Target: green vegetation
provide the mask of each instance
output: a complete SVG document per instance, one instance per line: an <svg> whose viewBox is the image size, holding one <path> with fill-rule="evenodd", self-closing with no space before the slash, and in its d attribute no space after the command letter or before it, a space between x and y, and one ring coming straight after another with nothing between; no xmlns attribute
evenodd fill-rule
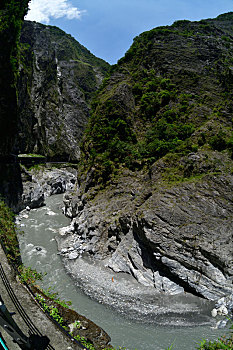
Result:
<svg viewBox="0 0 233 350"><path fill-rule="evenodd" d="M21 282L26 283L29 285L33 285L37 280L42 280L44 275L41 273L39 273L35 270L30 267L27 267L23 265L18 266L19 274Z"/></svg>
<svg viewBox="0 0 233 350"><path fill-rule="evenodd" d="M20 263L20 252L17 237L16 230L16 226L14 222L14 215L12 211L7 207L3 200L0 200L0 239L3 243L6 250L6 254L9 261L17 265Z"/></svg>
<svg viewBox="0 0 233 350"><path fill-rule="evenodd" d="M233 20L233 12L229 12L227 13L226 13L219 15L216 19L220 21L224 20L224 21L228 20L229 21Z"/></svg>
<svg viewBox="0 0 233 350"><path fill-rule="evenodd" d="M0 65L0 75L5 78L0 80L0 93L1 97L0 114L0 125L1 123L0 136L1 141L0 150L0 154L8 154L11 152L15 139L17 124L17 87L16 89L18 72L19 52L19 38L21 26L23 22L23 18L27 11L29 0L3 0L0 4L0 44L1 48Z"/></svg>
<svg viewBox="0 0 233 350"><path fill-rule="evenodd" d="M46 298L40 293L36 293L36 299L39 303L43 309L44 311L48 312L51 317L57 322L67 331L69 331L68 322L63 318L62 313L60 308L59 310L57 305L61 305L63 307L68 308L71 304L71 302L67 302L62 300L58 297L57 293L51 293L51 289L49 287L49 292L43 290L42 293L48 298ZM78 341L89 350L96 350L92 343L83 336L81 336L75 332L74 334L74 331L77 331L82 328L80 321L76 320L73 325L73 331L69 333L72 337ZM110 348L106 348L103 350L110 350ZM125 349L120 347L119 350L123 350ZM52 303L54 302L55 304Z"/></svg>
<svg viewBox="0 0 233 350"><path fill-rule="evenodd" d="M233 149L233 132L229 138L226 133L222 130L220 129L217 134L211 137L209 141L211 148L218 151L222 151L227 149L230 150L230 151L232 155Z"/></svg>
<svg viewBox="0 0 233 350"><path fill-rule="evenodd" d="M233 147L232 126L228 115L232 112L232 99L233 87L230 69L232 62L229 49L233 43L232 37L228 35L228 31L221 23L216 26L216 20L205 20L200 22L178 21L171 26L156 28L142 34L135 38L133 44L126 54L111 70L111 74L105 81L93 100L91 116L81 145L82 155L80 173L91 173L92 185L103 184L125 167L133 171L141 169L148 166L170 153L177 153L180 158L190 152L196 152L202 149L212 149L220 152L227 151L232 155ZM198 46L201 46L207 56L210 50L208 40L210 34L219 50L219 56L213 58L210 66L206 66L201 75L199 71L200 57ZM182 48L181 52L174 51L174 45ZM186 60L189 60L188 69ZM186 58L183 62L183 54Z"/></svg>
<svg viewBox="0 0 233 350"><path fill-rule="evenodd" d="M215 341L207 341L206 339L202 339L202 341L200 342L198 347L197 350L232 350L233 348L233 335L232 328L233 330L233 325L231 325L230 330L231 328L231 332L229 336L226 336L222 337Z"/></svg>
<svg viewBox="0 0 233 350"><path fill-rule="evenodd" d="M20 32L24 16L27 13L29 0L6 0L1 2L0 9L0 32L1 40L8 42L8 46L4 46L5 54L9 57L9 61L5 64L10 63L13 74L17 74L18 68L19 39Z"/></svg>
<svg viewBox="0 0 233 350"><path fill-rule="evenodd" d="M72 302L70 301L65 301L60 299L57 292L53 292L51 287L50 286L47 290L43 290L43 293L51 300L65 308L69 308L72 304Z"/></svg>
<svg viewBox="0 0 233 350"><path fill-rule="evenodd" d="M36 300L39 302L42 307L44 311L48 312L51 317L62 326L64 322L63 318L62 317L59 313L58 309L52 305L47 305L46 301L41 295L37 294L36 296Z"/></svg>
<svg viewBox="0 0 233 350"><path fill-rule="evenodd" d="M69 330L68 325L68 321L64 319L63 314L63 308L69 309L71 302L62 300L58 297L58 293L52 291L52 288L50 287L46 290L44 290L35 285L36 281L43 279L44 274L39 273L35 270L22 265L19 267L20 279L23 283L27 283L30 287L36 290L35 298L41 306L43 310L49 314L56 322L67 331ZM82 343L86 348L91 350L95 350L91 342L87 341L85 338L78 335L73 335L73 333L69 333L76 339ZM78 320L75 323L75 329L79 329L81 326Z"/></svg>
<svg viewBox="0 0 233 350"><path fill-rule="evenodd" d="M79 43L70 35L66 33L60 29L54 26L48 26L52 42L56 42L57 50L58 60L62 60L73 61L76 63L73 67L76 82L83 92L88 102L93 95L96 90L96 86L100 83L97 82L96 73L93 67L97 68L99 72L105 75L108 71L110 67L108 63L101 59L93 55L89 50ZM42 24L41 26L43 29L44 27Z"/></svg>
<svg viewBox="0 0 233 350"><path fill-rule="evenodd" d="M195 130L195 124L186 121L191 110L189 106L189 96L178 92L175 84L169 79L157 77L154 70L150 70L149 72L145 71L140 75L135 73L135 80L131 81L132 87L132 92L136 103L135 110L130 112L126 111L119 102L115 101L114 97L106 99L102 105L101 100L106 98L100 91L99 105L95 100L93 113L86 131L82 147L85 164L87 160L90 167L95 167L96 171L96 177L101 182L105 182L114 171L121 165L125 166L133 170L153 162L162 157L169 152L175 151L181 148L182 144L192 135ZM137 124L137 129L134 128L135 120Z"/></svg>

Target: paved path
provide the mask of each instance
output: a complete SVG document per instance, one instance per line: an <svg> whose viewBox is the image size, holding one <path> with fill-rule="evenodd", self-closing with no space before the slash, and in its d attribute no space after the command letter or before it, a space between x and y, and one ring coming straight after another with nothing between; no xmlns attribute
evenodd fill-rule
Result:
<svg viewBox="0 0 233 350"><path fill-rule="evenodd" d="M78 350L82 349L78 345L73 343L66 335L62 333L59 329L46 315L40 308L34 300L31 295L23 285L16 280L15 275L13 270L8 263L5 255L0 244L0 262L13 290L17 297L21 305L24 309L31 320L40 332L42 335L46 335L50 340L50 345L56 350ZM8 293L0 277L0 294L7 308L11 312L16 312L16 315L12 317L25 335L29 336L29 329L17 310ZM6 342L8 347L12 350L16 350L20 349L18 345L13 343L10 336L0 327L0 332L1 332Z"/></svg>

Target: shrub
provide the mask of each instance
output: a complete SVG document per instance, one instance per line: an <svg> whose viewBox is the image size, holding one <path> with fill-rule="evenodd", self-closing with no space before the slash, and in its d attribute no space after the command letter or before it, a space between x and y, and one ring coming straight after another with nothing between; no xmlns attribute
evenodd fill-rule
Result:
<svg viewBox="0 0 233 350"><path fill-rule="evenodd" d="M156 114L156 113L159 109L160 105L159 97L157 93L155 92L147 92L142 95L141 102L141 108L142 112L144 112L146 116L150 116Z"/></svg>
<svg viewBox="0 0 233 350"><path fill-rule="evenodd" d="M170 99L171 99L171 95L169 91L168 90L164 90L160 92L159 95L161 105L163 106L169 103Z"/></svg>
<svg viewBox="0 0 233 350"><path fill-rule="evenodd" d="M222 151L226 149L227 147L227 142L225 134L220 130L216 136L211 137L209 142L212 149L219 151Z"/></svg>
<svg viewBox="0 0 233 350"><path fill-rule="evenodd" d="M42 277L46 274L39 273L35 270L30 267L27 267L23 265L22 265L18 268L20 275L20 279L23 283L27 283L29 285L33 285L36 281L41 280L44 278Z"/></svg>
<svg viewBox="0 0 233 350"><path fill-rule="evenodd" d="M12 262L17 265L20 264L21 259L20 258L20 253L17 236L16 230L16 226L14 222L14 215L12 211L7 207L3 200L0 200L0 239L3 243L5 247L6 251L6 254L9 261Z"/></svg>

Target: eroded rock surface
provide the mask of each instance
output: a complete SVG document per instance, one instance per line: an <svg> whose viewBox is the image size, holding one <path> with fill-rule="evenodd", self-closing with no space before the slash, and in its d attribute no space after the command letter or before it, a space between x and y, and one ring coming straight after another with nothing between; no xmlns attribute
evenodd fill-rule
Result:
<svg viewBox="0 0 233 350"><path fill-rule="evenodd" d="M60 249L63 256L69 260L70 249L72 248L72 259L86 254L96 260L103 260L106 267L118 273L123 272L131 275L142 285L154 288L156 292L172 295L187 291L213 301L232 294L232 242L233 198L232 193L233 175L207 175L193 181L187 181L170 185L164 183L159 176L159 162L149 174L144 172L132 173L126 169L121 177L114 181L104 190L95 193L95 189L89 190L86 194L81 191L76 197L66 194L64 200L66 208L66 214L73 219L69 228L62 232ZM160 161L161 169L164 162Z"/></svg>

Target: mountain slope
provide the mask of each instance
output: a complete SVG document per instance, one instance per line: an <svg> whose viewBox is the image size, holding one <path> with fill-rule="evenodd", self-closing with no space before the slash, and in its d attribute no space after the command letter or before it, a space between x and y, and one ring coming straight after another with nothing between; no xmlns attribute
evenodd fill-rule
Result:
<svg viewBox="0 0 233 350"><path fill-rule="evenodd" d="M160 27L144 33L135 39L133 45L115 67L111 76L105 86L100 92L94 105L94 112L91 119L83 148L86 159L93 163L108 175L114 168L122 164L134 169L146 163L151 163L171 151L183 152L195 150L200 142L211 144L214 148L219 147L231 149L232 145L231 120L231 114L233 109L232 98L232 70L233 62L231 52L233 43L232 20L232 13L214 20L207 20L199 22L179 21L170 27ZM206 140L202 140L202 128L212 128L209 132L204 131ZM104 160L110 160L104 169L103 164ZM222 146L215 144L222 141ZM219 136L219 140L212 139Z"/></svg>
<svg viewBox="0 0 233 350"><path fill-rule="evenodd" d="M232 84L233 12L215 18L198 22L178 21L171 26L155 28L138 36L123 58L112 69L110 77L103 84L92 105L93 111L82 143L82 165L79 176L80 188L76 195L66 196L66 214L74 219L71 228L72 235L64 239L64 248L72 246L79 256L84 251L95 258L104 260L104 264L117 272L131 273L140 283L153 287L158 291L172 294L186 290L212 300L232 293L232 220L233 208L232 204L233 164L232 158L233 142L232 131L233 97ZM67 266L72 270L72 264L66 259Z"/></svg>
<svg viewBox="0 0 233 350"><path fill-rule="evenodd" d="M109 64L93 55L73 38L56 27L47 26L34 22L25 21L21 34L21 66L20 77L18 85L19 97L20 121L19 149L21 153L41 153L50 159L65 160L77 160L79 156L79 143L89 115L89 104L90 98L100 84L108 69Z"/></svg>
<svg viewBox="0 0 233 350"><path fill-rule="evenodd" d="M19 165L13 164L5 164L12 159L12 153L14 153L16 148L16 141L18 113L17 106L17 91L16 86L18 69L19 47L19 40L20 30L23 22L23 18L27 11L28 7L28 0L23 0L19 1L13 0L3 0L0 4L0 90L0 196L5 198L9 206L14 207L19 200L22 193L22 188Z"/></svg>

